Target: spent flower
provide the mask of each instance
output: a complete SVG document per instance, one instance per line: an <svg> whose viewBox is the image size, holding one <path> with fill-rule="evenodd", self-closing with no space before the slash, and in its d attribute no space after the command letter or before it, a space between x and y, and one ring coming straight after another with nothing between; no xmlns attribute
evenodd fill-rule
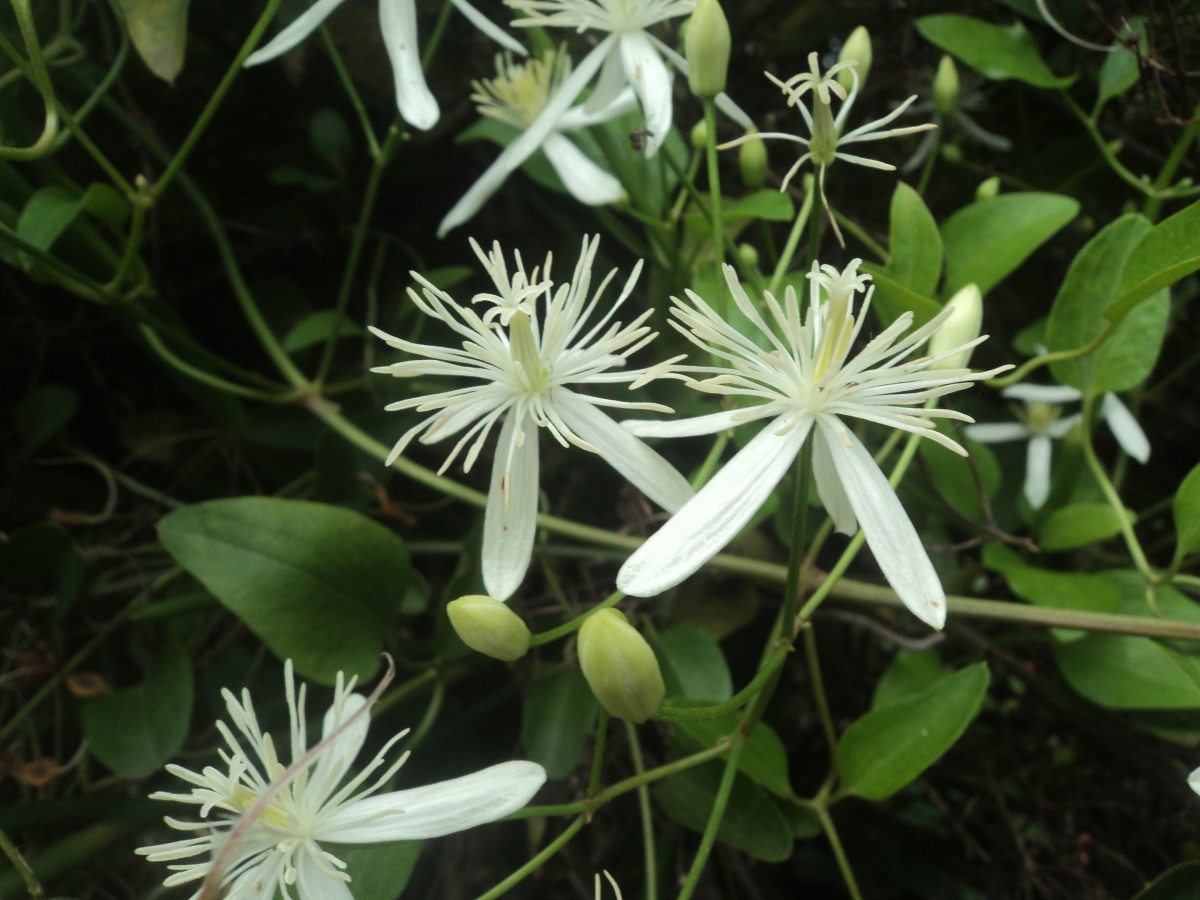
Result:
<svg viewBox="0 0 1200 900"><path fill-rule="evenodd" d="M937 363L985 340L983 335L937 355L914 357L915 351L947 324L955 310L945 310L907 335L914 316L907 311L855 353L852 349L863 328L872 290L856 259L844 271L814 263L810 278L810 302L803 318L794 288L788 286L782 303L768 291L762 295L768 319L742 288L732 267L725 266L726 280L737 308L759 334L752 337L721 317L703 298L688 290L686 302L673 297L673 324L687 339L726 365L679 366L696 390L759 402L755 405L681 421L625 423L638 435L669 437L708 434L765 418L770 422L624 564L617 578L618 589L635 596L657 595L691 575L740 532L790 469L810 435L813 442L813 473L817 490L838 531L852 535L860 524L882 572L906 606L925 622L940 629L946 612L944 592L914 527L880 468L844 419L857 418L926 437L964 456L963 447L934 428L934 419L972 420L961 412L925 406L927 401L968 387L1008 367L985 372L939 367ZM861 309L855 310L855 294L867 291Z"/></svg>
<svg viewBox="0 0 1200 900"><path fill-rule="evenodd" d="M350 772L369 730L368 698L353 692L355 680L337 676L333 702L323 718L323 740L309 749L305 708L307 685L296 687L291 661L285 664L285 689L289 716L290 764L281 760L272 734L262 731L249 691L243 690L240 698L223 689L229 722L218 720L215 726L225 740L220 766L206 766L200 773L175 764L166 769L191 786L187 793L155 792L150 798L198 806L195 821L166 817L167 825L190 835L178 841L141 848L135 852L155 862L168 862L172 872L163 883L168 887L219 877L226 900L239 900L280 894L285 898L350 898L345 863L320 843L355 844L427 839L464 830L499 819L526 805L546 779L541 765L523 760L503 763L475 773L418 788L378 793L407 760L408 752L388 764L388 755L407 730L392 737L356 775ZM216 859L225 863L222 871L211 876Z"/></svg>
<svg viewBox="0 0 1200 900"><path fill-rule="evenodd" d="M670 361L650 369L624 369L627 359L657 336L646 323L651 313L647 310L625 326L614 318L635 286L642 265L640 260L614 302L602 296L617 272L613 269L593 292L590 281L599 238L585 238L571 281L555 285L551 276L552 257L548 253L543 267L528 275L517 257L517 270L510 278L498 243L489 256L471 242L496 284L498 293L476 295L475 301L494 305L483 316L413 272L423 290L408 289L410 298L421 312L446 324L462 341L460 348L417 343L371 328L373 334L416 358L371 370L403 378L453 377L469 379L476 383L391 403L388 410L414 409L429 415L402 435L388 457L388 465L416 438L429 445L455 436L459 439L439 470L444 472L465 449L464 471L470 471L494 426L500 425L485 516L482 544L482 573L489 594L504 601L519 588L530 560L536 529L539 453L536 431L543 427L561 444L597 453L652 500L672 512L693 496L689 484L668 462L601 411L601 407L670 412L660 404L594 396L580 391L594 386L625 383L632 388L667 373Z"/></svg>

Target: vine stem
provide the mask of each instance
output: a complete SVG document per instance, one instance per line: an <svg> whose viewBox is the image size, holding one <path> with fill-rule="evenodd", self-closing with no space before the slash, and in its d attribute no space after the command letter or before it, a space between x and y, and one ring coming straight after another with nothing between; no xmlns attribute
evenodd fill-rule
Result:
<svg viewBox="0 0 1200 900"><path fill-rule="evenodd" d="M648 786L642 785L636 789L641 822L645 881L645 900L657 900L657 871L653 821ZM644 760L636 727L626 721L625 726L635 773L640 774L645 772Z"/></svg>
<svg viewBox="0 0 1200 900"><path fill-rule="evenodd" d="M738 769L738 761L745 744L744 740L738 740L733 743L725 760L725 766L716 797L701 840L700 846L694 858L686 880L679 893L678 900L688 900L695 891L715 842L729 799Z"/></svg>
<svg viewBox="0 0 1200 900"><path fill-rule="evenodd" d="M534 872L563 848L585 824L587 819L587 815L580 815L555 839L527 862L502 881L480 896L476 900L495 900Z"/></svg>
<svg viewBox="0 0 1200 900"><path fill-rule="evenodd" d="M823 803L813 804L812 809L816 812L830 845L847 888L853 900L862 900L862 895L835 827L829 814Z"/></svg>
<svg viewBox="0 0 1200 900"><path fill-rule="evenodd" d="M32 869L19 850L4 831L0 828L0 848L12 863L25 885L28 895L35 900L43 900L45 893L43 888Z"/></svg>
<svg viewBox="0 0 1200 900"><path fill-rule="evenodd" d="M815 191L815 185L810 184L810 188L805 195L805 198L796 214L791 231L790 231L769 283L768 290L773 294L777 293L787 272L791 266L801 237L813 214L812 209L817 205L814 199Z"/></svg>
<svg viewBox="0 0 1200 900"><path fill-rule="evenodd" d="M725 242L725 233L722 217L722 201L716 143L716 124L715 107L712 98L705 98L703 102L704 111L706 155L709 185L711 226L713 230L714 272L714 283L717 296L717 308L723 317L728 317L729 292L724 280Z"/></svg>

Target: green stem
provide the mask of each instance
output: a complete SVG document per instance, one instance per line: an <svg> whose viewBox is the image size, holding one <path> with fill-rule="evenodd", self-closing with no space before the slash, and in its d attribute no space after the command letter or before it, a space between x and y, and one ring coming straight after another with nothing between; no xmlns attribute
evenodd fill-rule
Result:
<svg viewBox="0 0 1200 900"><path fill-rule="evenodd" d="M422 70L427 70L439 47L446 30L453 7L450 0L445 0L436 23L421 59Z"/></svg>
<svg viewBox="0 0 1200 900"><path fill-rule="evenodd" d="M1173 177L1200 129L1200 104L1192 113L1192 119L1177 141L1154 182L1153 187L1159 191L1165 189ZM1161 197L1153 196L1148 198L1143 208L1143 214L1153 223L1160 214L1163 201Z"/></svg>
<svg viewBox="0 0 1200 900"><path fill-rule="evenodd" d="M267 0L266 6L212 95L184 140L154 185L155 198L161 198L171 183L179 174L195 146L219 108L232 85L242 70L245 61L255 49L281 4L283 0Z"/></svg>
<svg viewBox="0 0 1200 900"><path fill-rule="evenodd" d="M703 100L706 141L706 158L708 174L710 207L710 220L713 231L714 275L717 309L723 317L728 317L728 307L729 293L724 280L725 242L725 231L722 218L722 201L716 143L716 124L715 107L711 97Z"/></svg>
<svg viewBox="0 0 1200 900"><path fill-rule="evenodd" d="M637 788L639 812L641 822L645 880L645 900L657 900L657 869L653 822L649 791L647 785L642 785ZM635 772L642 775L645 771L644 760L636 727L626 721L625 726Z"/></svg>
<svg viewBox="0 0 1200 900"><path fill-rule="evenodd" d="M792 228L785 243L783 251L779 258L769 283L768 290L773 294L777 294L783 279L790 268L801 237L812 215L812 209L816 204L814 198L814 190L806 192L805 198L795 217Z"/></svg>
<svg viewBox="0 0 1200 900"><path fill-rule="evenodd" d="M41 53L41 46L29 0L10 0L29 58L27 63L7 37L0 33L0 47L26 76L41 96L44 108L44 123L42 132L32 145L22 148L0 147L0 159L27 161L38 158L51 149L58 127L57 104L50 76Z"/></svg>
<svg viewBox="0 0 1200 900"><path fill-rule="evenodd" d="M34 872L16 846L4 831L0 829L0 848L12 863L25 885L29 896L35 900L43 900L45 893Z"/></svg>
<svg viewBox="0 0 1200 900"><path fill-rule="evenodd" d="M1007 375L990 379L988 383L992 387L999 389L1021 381L1038 368L1059 361L1066 361L1088 355L1101 346L1112 334L1119 323L1109 321L1102 332L1086 344L1072 349L1044 353L1032 358Z"/></svg>
<svg viewBox="0 0 1200 900"><path fill-rule="evenodd" d="M810 215L808 226L807 270L811 270L814 263L818 261L820 248L822 227L822 214L825 209L824 202L813 199L809 209ZM815 180L810 188L810 192L819 192L818 184Z"/></svg>
<svg viewBox="0 0 1200 900"><path fill-rule="evenodd" d="M372 716L377 716L384 711L431 682L436 682L438 677L438 670L430 668L411 678L403 684L393 689L378 701L372 709Z"/></svg>
<svg viewBox="0 0 1200 900"><path fill-rule="evenodd" d="M5 223L0 222L0 240L24 253L53 270L61 286L86 299L101 301L105 294L105 287L47 252L25 240Z"/></svg>
<svg viewBox="0 0 1200 900"><path fill-rule="evenodd" d="M588 817L580 815L559 836L531 859L505 879L490 890L479 896L476 900L494 900L504 894L538 869L547 861L559 852L575 835L583 827Z"/></svg>
<svg viewBox="0 0 1200 900"><path fill-rule="evenodd" d="M943 128L939 127L934 133L933 144L922 168L917 187L917 192L923 199L925 194L937 161L941 148Z"/></svg>
<svg viewBox="0 0 1200 900"><path fill-rule="evenodd" d="M326 27L322 26L319 30L326 50L330 58L340 82L356 113L372 160L377 160L380 152L380 147L364 103L351 78L343 59Z"/></svg>
<svg viewBox="0 0 1200 900"><path fill-rule="evenodd" d="M538 646L555 641L572 633L579 629L587 618L601 610L613 607L622 600L625 596L621 591L615 591L601 603L569 622L546 631L531 635L531 646Z"/></svg>
<svg viewBox="0 0 1200 900"><path fill-rule="evenodd" d="M805 655L822 729L830 755L830 780L836 776L836 758L837 736L833 722L827 695L824 686L814 631L811 623L805 622L802 631L805 648Z"/></svg>
<svg viewBox="0 0 1200 900"><path fill-rule="evenodd" d="M597 726L589 779L588 796L593 796L599 791L605 748L609 726L611 719L607 710L601 707Z"/></svg>
<svg viewBox="0 0 1200 900"><path fill-rule="evenodd" d="M816 812L835 856L840 871L849 893L853 900L862 900L862 895L859 888L835 827L824 804L814 804L811 808Z"/></svg>
<svg viewBox="0 0 1200 900"><path fill-rule="evenodd" d="M244 386L220 377L190 364L172 352L153 329L142 324L139 330L150 349L164 362L181 373L198 382L232 395L276 404L289 401L295 396L291 393L274 393Z"/></svg>
<svg viewBox="0 0 1200 900"><path fill-rule="evenodd" d="M794 635L794 624L804 582L804 566L807 537L808 504L812 474L813 436L810 431L798 455L794 472L795 483L792 506L790 550L781 624L781 636L790 641Z"/></svg>
<svg viewBox="0 0 1200 900"><path fill-rule="evenodd" d="M761 692L763 688L780 668L786 660L791 651L789 645L775 648L762 664L752 680L729 700L719 704L702 707L677 707L666 705L661 707L655 718L662 721L684 721L714 718L739 711L743 706Z"/></svg>
<svg viewBox="0 0 1200 900"><path fill-rule="evenodd" d="M744 740L734 742L725 761L725 768L701 842L689 871L687 878L678 895L678 900L688 900L694 893L716 840L738 770L738 761L745 744Z"/></svg>

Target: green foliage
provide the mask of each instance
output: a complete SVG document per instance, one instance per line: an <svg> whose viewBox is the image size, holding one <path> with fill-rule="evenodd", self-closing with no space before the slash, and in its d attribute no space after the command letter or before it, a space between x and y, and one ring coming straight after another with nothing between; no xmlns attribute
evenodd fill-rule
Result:
<svg viewBox="0 0 1200 900"><path fill-rule="evenodd" d="M933 300L941 274L943 246L936 222L919 194L904 182L898 182L891 200L888 265L884 267L868 263L862 268L871 274L875 280L874 309L886 326L907 310L913 313L915 324L920 325L938 313L939 305Z"/></svg>
<svg viewBox="0 0 1200 900"><path fill-rule="evenodd" d="M1015 79L1036 87L1058 89L1072 85L1074 77L1056 77L1042 59L1032 36L1019 21L1008 27L999 26L968 16L950 13L923 17L915 22L917 29L927 40L961 60L991 80Z"/></svg>
<svg viewBox="0 0 1200 900"><path fill-rule="evenodd" d="M1105 317L1114 322L1120 322L1136 307L1186 276L1200 269L1200 200L1158 224L1136 245L1129 262L1123 270L1118 298L1105 311Z"/></svg>
<svg viewBox="0 0 1200 900"><path fill-rule="evenodd" d="M657 642L663 674L670 695L714 703L724 702L732 696L732 682L728 667L718 645L703 628L694 623L684 622L672 627L660 635Z"/></svg>
<svg viewBox="0 0 1200 900"><path fill-rule="evenodd" d="M1173 501L1173 510L1176 534L1176 560L1180 560L1200 550L1200 465L1196 465L1188 474L1179 487Z"/></svg>
<svg viewBox="0 0 1200 900"><path fill-rule="evenodd" d="M541 764L551 778L564 778L574 771L583 758L587 738L596 720L599 706L581 671L575 666L555 666L541 672L531 685L525 702L522 720L522 741L528 758Z"/></svg>
<svg viewBox="0 0 1200 900"><path fill-rule="evenodd" d="M1055 509L1041 524L1039 532L1039 545L1045 551L1060 551L1078 548L1112 537L1121 532L1121 518L1107 503L1075 503Z"/></svg>
<svg viewBox="0 0 1200 900"><path fill-rule="evenodd" d="M132 42L140 58L156 76L169 83L173 83L183 67L187 38L187 23L189 0L117 0Z"/></svg>

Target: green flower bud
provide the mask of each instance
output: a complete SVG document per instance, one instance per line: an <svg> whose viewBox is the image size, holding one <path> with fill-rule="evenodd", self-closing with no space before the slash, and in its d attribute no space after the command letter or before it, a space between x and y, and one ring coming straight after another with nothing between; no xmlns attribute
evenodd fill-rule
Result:
<svg viewBox="0 0 1200 900"><path fill-rule="evenodd" d="M962 161L963 155L961 148L955 144L948 143L942 145L940 152L941 157L945 160L952 163L958 163Z"/></svg>
<svg viewBox="0 0 1200 900"><path fill-rule="evenodd" d="M759 254L755 247L747 243L742 243L737 246L738 259L742 266L753 269L758 266L759 260Z"/></svg>
<svg viewBox="0 0 1200 900"><path fill-rule="evenodd" d="M528 628L520 617L504 602L486 595L465 595L447 604L447 612L454 630L468 647L487 656L504 661L512 661L522 657L529 651L531 634Z"/></svg>
<svg viewBox="0 0 1200 900"><path fill-rule="evenodd" d="M757 190L764 185L769 164L765 141L758 138L744 141L740 146L738 159L741 177L744 184L749 190ZM755 130L748 134L757 134Z"/></svg>
<svg viewBox="0 0 1200 900"><path fill-rule="evenodd" d="M725 90L731 45L731 38L728 23L718 0L698 0L689 22L685 36L685 54L688 65L688 81L691 92L700 98L710 99Z"/></svg>
<svg viewBox="0 0 1200 900"><path fill-rule="evenodd" d="M959 92L959 79L956 67L952 58L944 54L941 59L935 76L933 90L935 110L942 116L948 116L957 108Z"/></svg>
<svg viewBox="0 0 1200 900"><path fill-rule="evenodd" d="M691 130L690 135L690 141L693 148L699 151L705 150L707 146L707 138L708 132L706 120L700 119Z"/></svg>
<svg viewBox="0 0 1200 900"><path fill-rule="evenodd" d="M945 308L954 310L945 323L930 339L928 350L929 356L936 356L954 349L973 340L979 336L982 324L983 300L981 292L976 284L970 283L959 290L947 303ZM967 368L973 348L968 348L935 363L931 369L954 369Z"/></svg>
<svg viewBox="0 0 1200 900"><path fill-rule="evenodd" d="M665 694L665 686L656 656L649 645L622 613L614 609L603 609L589 616L579 631L578 650L582 671L595 696L611 715L639 725L658 712Z"/></svg>
<svg viewBox="0 0 1200 900"><path fill-rule="evenodd" d="M999 194L1000 188L1000 180L998 176L993 176L980 183L976 190L975 197L975 201L982 201L994 198Z"/></svg>
<svg viewBox="0 0 1200 900"><path fill-rule="evenodd" d="M852 32L843 45L839 55L839 62L850 60L857 62L854 71L858 76L859 91L863 90L872 64L873 56L872 47L869 33L864 26L860 26ZM848 92L853 86L853 78L849 69L844 69L835 74L837 80Z"/></svg>

